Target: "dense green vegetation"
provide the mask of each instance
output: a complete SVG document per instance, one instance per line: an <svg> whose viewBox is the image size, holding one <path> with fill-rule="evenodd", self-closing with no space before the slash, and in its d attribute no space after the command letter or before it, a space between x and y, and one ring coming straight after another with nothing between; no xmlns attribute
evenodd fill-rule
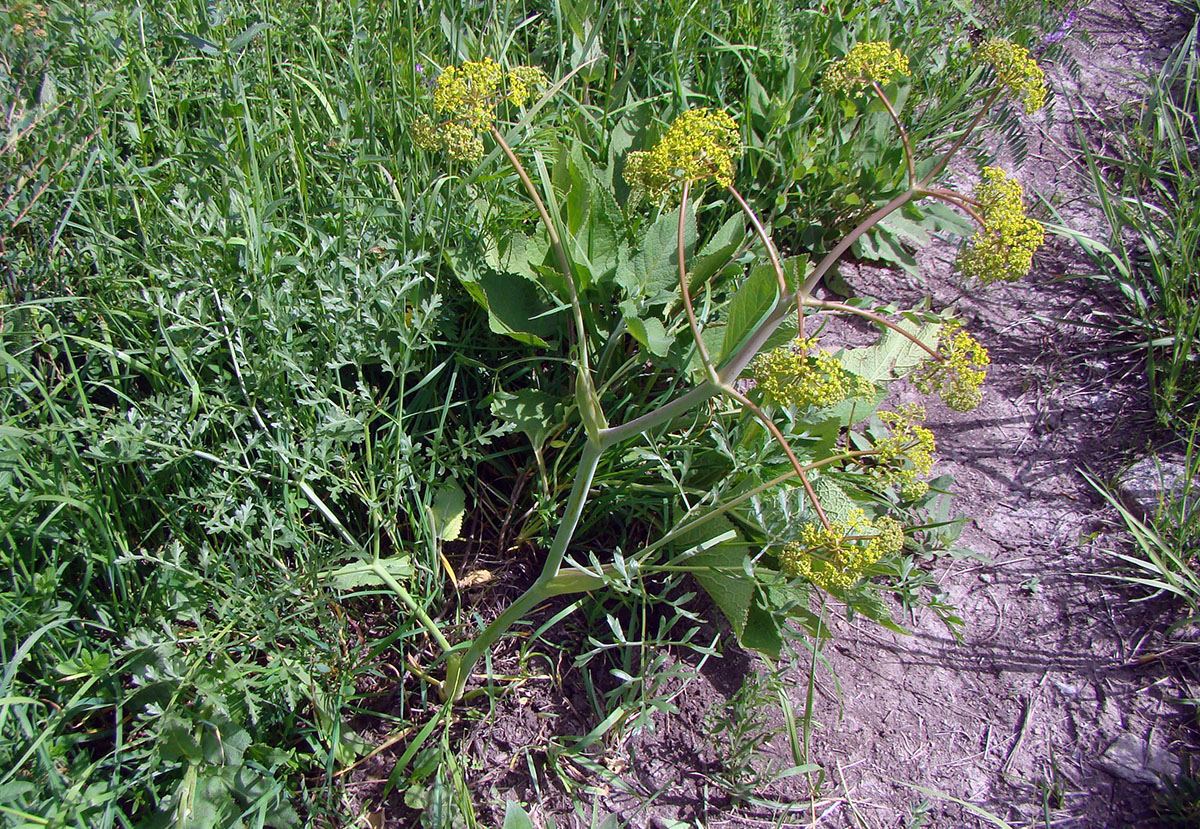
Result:
<svg viewBox="0 0 1200 829"><path fill-rule="evenodd" d="M457 709L443 703L446 653L476 638L487 623L457 599L472 562L456 558L452 542L465 532L504 557L542 558L552 548L581 465L592 464L595 486L559 551L592 572L594 595L568 607L591 637L577 664L628 679L615 688L589 687L597 738L669 709L667 647L703 650L688 594L708 589L746 644L785 659L819 641L828 594L889 625L881 592L957 620L920 564L955 542L943 480L911 492L848 465L818 482L822 502L903 518L906 547L865 565L850 586L793 577L779 554L816 518L780 442L736 400L716 394L593 457L587 400L597 400L612 427L650 414L707 380L676 284L675 253L682 246L714 362L733 358L788 292L851 230L934 168L977 114L1020 157L1019 101L990 99L990 70L974 59L979 37L1006 37L1046 55L1062 9L844 0L801 9L782 2L320 3L14 3L0 13L6 138L0 161L0 603L0 814L11 825L283 826L346 820L340 772L372 750L350 726L356 714L388 721L402 748L388 787L407 791L432 826L475 822L452 723L504 684L483 660ZM486 59L541 68L550 86L497 121L569 241L564 270L516 173L494 140L470 163L419 147L413 138L443 68ZM743 147L733 178L748 210L718 186L692 191L679 245L680 202L631 199L625 159L656 144L680 114L703 106L733 115ZM803 464L831 457L843 439L868 454L892 433L873 413L887 384L924 361L893 336L874 351L878 397L821 418L780 404L771 411ZM852 254L907 268L929 232L970 234L972 225L944 201L912 201L854 242ZM1189 287L1158 293L1177 338L1155 344L1154 386L1173 411L1194 407L1194 323L1179 316ZM857 44L883 41L904 53L912 73L885 80L877 97L822 85L827 69ZM936 351L947 317L864 301L853 308L889 314ZM786 259L781 286L748 216L759 215ZM404 666L404 691L384 713L367 689L398 681L384 666ZM805 717L789 710L797 772L807 772ZM912 151L908 156L883 98L898 110Z"/></svg>

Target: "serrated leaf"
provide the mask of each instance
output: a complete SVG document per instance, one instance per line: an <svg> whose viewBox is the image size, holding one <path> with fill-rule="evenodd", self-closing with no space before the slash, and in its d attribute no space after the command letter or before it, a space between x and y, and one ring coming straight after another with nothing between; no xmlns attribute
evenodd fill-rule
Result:
<svg viewBox="0 0 1200 829"><path fill-rule="evenodd" d="M188 761L196 764L204 758L198 741L193 737L191 724L173 714L168 714L160 732L159 743L160 756L164 761L171 762Z"/></svg>
<svg viewBox="0 0 1200 829"><path fill-rule="evenodd" d="M554 427L562 421L563 407L561 401L549 394L535 389L522 389L514 393L500 391L491 397L490 408L492 414L521 431L527 436L535 450L540 450Z"/></svg>
<svg viewBox="0 0 1200 829"><path fill-rule="evenodd" d="M512 274L488 273L479 280L486 297L486 307L489 317L489 328L496 333L505 334L526 344L548 347L546 337L552 337L559 328L549 312L553 309L536 286L522 277Z"/></svg>
<svg viewBox="0 0 1200 829"><path fill-rule="evenodd" d="M536 267L545 263L550 247L549 238L543 230L531 236L521 233L516 233L502 239L490 239L484 254L485 260L489 266L500 272L517 274L537 283L540 277Z"/></svg>
<svg viewBox="0 0 1200 829"><path fill-rule="evenodd" d="M752 603L749 609L745 626L739 637L739 642L743 647L758 651L774 659L778 659L782 648L782 639L775 617L756 603Z"/></svg>
<svg viewBox="0 0 1200 829"><path fill-rule="evenodd" d="M229 44L230 51L239 52L247 46L253 40L265 31L268 27L267 22L259 22L250 26L237 35Z"/></svg>
<svg viewBox="0 0 1200 829"><path fill-rule="evenodd" d="M848 370L877 385L882 385L906 375L914 368L931 359L927 351L900 333L887 328L874 345L844 351L839 356L841 364ZM934 322L921 323L908 319L901 319L897 324L931 348L936 348L942 324Z"/></svg>
<svg viewBox="0 0 1200 829"><path fill-rule="evenodd" d="M482 273L471 257L450 251L445 255L457 279L467 292L488 314L489 327L492 332L509 336L523 343L547 347L546 338L558 332L559 327L554 317L563 309L550 304L537 281L522 274L484 269Z"/></svg>
<svg viewBox="0 0 1200 829"><path fill-rule="evenodd" d="M438 488L429 509L436 537L442 541L456 541L460 536L465 510L465 493L455 482L447 482Z"/></svg>
<svg viewBox="0 0 1200 829"><path fill-rule="evenodd" d="M640 343L648 349L654 356L665 357L674 341L674 336L666 330L662 322L657 317L651 317L644 319L633 317L627 317L625 321L630 334Z"/></svg>
<svg viewBox="0 0 1200 829"><path fill-rule="evenodd" d="M691 265L689 280L689 285L695 288L706 281L726 265L744 242L746 233L744 215L738 212L728 220L702 248Z"/></svg>
<svg viewBox="0 0 1200 829"><path fill-rule="evenodd" d="M823 476L812 481L813 488L826 515L831 521L848 522L854 510L858 509L854 502L844 490L829 477Z"/></svg>
<svg viewBox="0 0 1200 829"><path fill-rule="evenodd" d="M928 245L930 241L929 233L922 227L920 223L904 215L904 211L895 211L887 216L878 223L877 227L921 247Z"/></svg>
<svg viewBox="0 0 1200 829"><path fill-rule="evenodd" d="M206 762L210 764L236 767L241 765L244 753L251 744L251 737L245 729L229 720L220 718L214 722L206 723L202 732L200 744Z"/></svg>
<svg viewBox="0 0 1200 829"><path fill-rule="evenodd" d="M738 348L758 327L774 308L779 296L778 282L773 267L768 263L759 263L751 269L750 274L734 294L730 304L720 353L711 355L718 363L727 356L736 352Z"/></svg>
<svg viewBox="0 0 1200 829"><path fill-rule="evenodd" d="M728 620L736 635L741 639L757 588L755 584L741 569L747 546L743 543L737 543L737 530L725 516L717 516L676 537L675 547L689 554L681 561L688 566L714 569L701 569L694 572L693 576L709 595Z"/></svg>
<svg viewBox="0 0 1200 829"><path fill-rule="evenodd" d="M364 588L384 587L386 583L368 561L357 560L346 565L322 572L322 576L336 589L343 592L351 592ZM411 578L413 570L409 556L402 554L378 560L378 564L396 580L401 581Z"/></svg>
<svg viewBox="0 0 1200 829"><path fill-rule="evenodd" d="M690 566L736 568L736 570L722 569L701 570L693 573L694 578L702 586L725 616L739 639L743 636L758 586L739 569L745 554L745 545L738 545L733 549L718 547L698 553L686 561Z"/></svg>
<svg viewBox="0 0 1200 829"><path fill-rule="evenodd" d="M677 260L679 211L670 211L660 215L641 240L640 250L628 258L627 266L618 267L615 278L630 298L644 298L653 303L664 303L675 297L678 291L678 265ZM696 236L695 210L689 209L686 214L684 233L685 251L690 251L694 247Z"/></svg>
<svg viewBox="0 0 1200 829"><path fill-rule="evenodd" d="M213 829L230 825L230 820L241 811L235 805L224 778L214 773L208 773L200 776L186 815L179 821L179 825L186 826L190 829Z"/></svg>

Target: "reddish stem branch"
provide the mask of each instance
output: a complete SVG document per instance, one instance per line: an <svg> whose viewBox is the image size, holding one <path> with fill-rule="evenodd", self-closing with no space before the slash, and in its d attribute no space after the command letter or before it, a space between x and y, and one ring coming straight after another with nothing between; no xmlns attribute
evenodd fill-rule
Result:
<svg viewBox="0 0 1200 829"><path fill-rule="evenodd" d="M806 301L806 305L822 309L850 313L863 317L900 334L925 350L932 358L941 362L945 360L935 349L931 348L910 332L880 315L868 310L842 303L811 298Z"/></svg>
<svg viewBox="0 0 1200 829"><path fill-rule="evenodd" d="M912 147L908 133L892 103L886 95L878 81L874 81L872 85L874 91L884 105L897 128L903 145L910 187L917 187L917 182L915 164Z"/></svg>

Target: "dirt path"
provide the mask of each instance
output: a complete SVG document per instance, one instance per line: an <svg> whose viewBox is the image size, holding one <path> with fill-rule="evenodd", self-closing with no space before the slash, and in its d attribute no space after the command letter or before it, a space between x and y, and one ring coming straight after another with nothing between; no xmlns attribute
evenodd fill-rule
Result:
<svg viewBox="0 0 1200 829"><path fill-rule="evenodd" d="M1068 244L1059 242L1041 256L1031 280L965 294L944 277L949 263L935 252L924 263L938 307L955 301L993 359L983 406L967 415L932 406L930 420L944 461L934 470L954 475L961 510L973 517L959 542L989 563L962 559L939 572L939 580L967 624L959 643L931 613L914 617L913 637L896 636L865 621L839 622L829 661L842 690L839 698L825 678L815 719L825 725L814 742L815 755L825 768L839 768L845 807L830 814L825 825L854 825L850 800L868 826L912 825L912 807L925 798L933 802L925 826L965 826L983 822L962 807L904 785L913 784L981 805L1014 825L1098 827L1145 825L1152 789L1112 775L1105 753L1115 741L1133 748L1171 749L1187 712L1172 701L1186 695L1168 663L1135 664L1146 653L1155 608L1130 610L1130 592L1092 575L1109 571L1113 561L1102 552L1106 516L1080 469L1110 475L1147 442L1145 390L1131 359L1106 354L1092 323L1105 304L1085 283L1056 281L1082 270ZM1095 45L1072 47L1081 72L1075 77L1060 67L1054 80L1058 96L1054 110L1030 122L1030 155L1016 171L1028 190L1054 202L1075 229L1094 231L1097 218L1079 194L1086 192L1070 114L1089 108L1114 121L1137 93L1138 77L1154 72L1191 21L1159 5L1101 3L1079 16ZM862 272L850 281L862 292L889 297L913 291L894 275Z"/></svg>

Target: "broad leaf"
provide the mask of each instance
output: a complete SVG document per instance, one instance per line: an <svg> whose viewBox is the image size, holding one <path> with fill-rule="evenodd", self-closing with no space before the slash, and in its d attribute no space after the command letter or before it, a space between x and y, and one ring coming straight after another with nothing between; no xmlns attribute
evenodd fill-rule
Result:
<svg viewBox="0 0 1200 829"><path fill-rule="evenodd" d="M644 298L653 304L663 304L673 299L678 294L678 210L662 213L650 228L641 242L640 250L631 256L625 251L626 262L617 270L616 279L629 298ZM697 234L694 210L689 209L685 219L684 235L685 251L690 252L694 246Z"/></svg>
<svg viewBox="0 0 1200 829"><path fill-rule="evenodd" d="M549 394L535 389L526 388L513 393L499 391L491 397L490 408L493 415L510 424L527 436L535 450L540 450L551 432L561 421L563 416L563 407L561 401Z"/></svg>
<svg viewBox="0 0 1200 829"><path fill-rule="evenodd" d="M779 298L778 282L773 269L769 263L759 263L751 269L749 276L735 292L730 303L720 353L712 357L718 362L735 351L758 327L774 308Z"/></svg>
<svg viewBox="0 0 1200 829"><path fill-rule="evenodd" d="M340 591L349 592L364 588L383 587L387 585L369 561L357 560L340 567L322 572L322 577L328 580L332 586ZM412 576L414 571L409 556L402 554L378 560L378 564L395 579L402 582Z"/></svg>
<svg viewBox="0 0 1200 829"><path fill-rule="evenodd" d="M692 574L725 615L738 638L742 637L757 589L755 582L743 571L743 563L747 545L741 542L734 525L723 516L715 516L692 530L677 536L675 546L685 552L680 562L688 566L702 568Z"/></svg>
<svg viewBox="0 0 1200 829"><path fill-rule="evenodd" d="M731 258L744 242L746 233L744 216L738 212L729 219L703 247L691 264L689 280L689 285L694 289L703 283L730 263Z"/></svg>
<svg viewBox="0 0 1200 829"><path fill-rule="evenodd" d="M459 539L465 510L465 494L456 482L450 481L438 487L433 502L429 508L436 536L440 541L453 541Z"/></svg>
<svg viewBox="0 0 1200 829"><path fill-rule="evenodd" d="M553 318L565 308L551 305L537 282L524 275L487 269L480 271L470 257L448 251L447 258L455 275L471 297L487 312L490 331L506 335L527 344L549 347L546 339L559 332L559 326Z"/></svg>
<svg viewBox="0 0 1200 829"><path fill-rule="evenodd" d="M901 377L931 358L927 351L907 337L888 328L873 345L844 351L840 356L840 361L846 369L877 385L883 385ZM936 349L942 326L941 322L918 322L904 317L896 324L930 347Z"/></svg>
<svg viewBox="0 0 1200 829"><path fill-rule="evenodd" d="M535 829L534 825L531 818L521 805L513 801L508 801L506 804L504 821L501 829Z"/></svg>

